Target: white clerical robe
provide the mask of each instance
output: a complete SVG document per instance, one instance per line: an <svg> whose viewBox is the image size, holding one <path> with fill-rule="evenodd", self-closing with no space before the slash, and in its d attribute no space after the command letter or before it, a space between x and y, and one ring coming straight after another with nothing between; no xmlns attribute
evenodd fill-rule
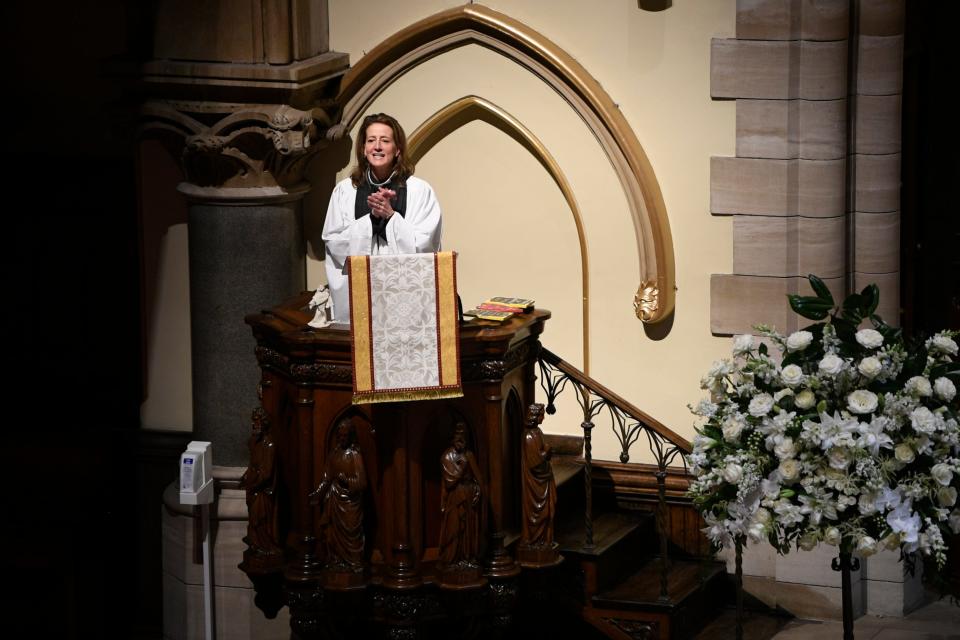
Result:
<svg viewBox="0 0 960 640"><path fill-rule="evenodd" d="M442 220L440 206L430 185L421 179L412 176L406 179L406 207L404 216L395 213L389 220L385 230L387 238L386 243L374 237L369 213L359 218L355 217L356 188L348 177L336 185L331 196L322 234L326 249L325 268L332 298L335 322L349 324L349 285L345 267L347 257L353 255L428 253L440 251Z"/></svg>

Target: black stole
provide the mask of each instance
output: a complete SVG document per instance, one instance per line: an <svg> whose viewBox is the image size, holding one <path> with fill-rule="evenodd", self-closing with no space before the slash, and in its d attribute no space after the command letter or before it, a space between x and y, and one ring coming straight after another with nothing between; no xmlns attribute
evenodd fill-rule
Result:
<svg viewBox="0 0 960 640"><path fill-rule="evenodd" d="M358 187L355 202L355 219L359 219L365 215L370 214L373 236L379 244L387 244L386 227L389 221L373 215L366 200L369 196L379 191L380 187L371 185L365 178ZM406 184L399 184L397 180L392 180L388 185L381 185L396 192L396 197L390 202L395 213L405 218L406 198Z"/></svg>

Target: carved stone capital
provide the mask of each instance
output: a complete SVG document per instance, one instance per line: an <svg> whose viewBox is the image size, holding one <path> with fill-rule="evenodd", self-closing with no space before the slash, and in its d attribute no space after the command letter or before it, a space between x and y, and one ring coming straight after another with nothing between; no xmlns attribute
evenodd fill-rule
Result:
<svg viewBox="0 0 960 640"><path fill-rule="evenodd" d="M187 182L197 187L214 187L224 189L276 188L289 189L302 183L304 167L312 155L327 142L320 135L312 112L297 109L285 104L240 104L163 100L152 100L143 105L141 135L159 137L178 153Z"/></svg>

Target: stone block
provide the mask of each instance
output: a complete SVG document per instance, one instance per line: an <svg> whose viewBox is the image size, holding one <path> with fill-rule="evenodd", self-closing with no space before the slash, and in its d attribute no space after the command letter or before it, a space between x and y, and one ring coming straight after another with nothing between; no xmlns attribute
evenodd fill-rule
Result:
<svg viewBox="0 0 960 640"><path fill-rule="evenodd" d="M832 587L778 582L776 586L777 594L777 605L799 618L825 620L842 620L842 593L840 587ZM851 590L854 617L858 617L864 614L864 596L862 583L858 583L858 587Z"/></svg>
<svg viewBox="0 0 960 640"><path fill-rule="evenodd" d="M858 4L859 14L859 32L861 36L886 36L902 34L904 30L905 4L904 0L861 0Z"/></svg>
<svg viewBox="0 0 960 640"><path fill-rule="evenodd" d="M231 640L286 640L290 637L289 610L283 607L274 619L267 619L254 603L255 592L252 588L246 589L215 587L214 594L215 629L217 638L227 638ZM163 638L171 640L202 640L205 636L203 585L185 584L165 572L163 578L164 605L163 620Z"/></svg>
<svg viewBox="0 0 960 640"><path fill-rule="evenodd" d="M739 40L734 39L713 39L711 55L711 95L715 98L803 99L822 100L840 99L846 96L847 41L843 40L834 42Z"/></svg>
<svg viewBox="0 0 960 640"><path fill-rule="evenodd" d="M845 266L845 217L826 218L734 216L734 231L733 272L739 275L758 275L783 277L796 276L804 277L811 272L823 278L842 277Z"/></svg>
<svg viewBox="0 0 960 640"><path fill-rule="evenodd" d="M895 211L886 213L872 213L856 212L855 216L854 267L857 271L872 273L885 273L898 271L900 267L900 213Z"/></svg>
<svg viewBox="0 0 960 640"><path fill-rule="evenodd" d="M866 595L866 614L878 616L902 617L922 604L925 598L925 593L919 577L912 578L908 576L908 580L904 582L893 582L881 580L864 580Z"/></svg>
<svg viewBox="0 0 960 640"><path fill-rule="evenodd" d="M838 556L838 547L822 544L818 544L812 551L805 551L796 549L784 556L778 558L775 577L779 583L797 583L807 585L839 588L841 584L841 572L831 570L831 561ZM861 571L850 572L852 584L856 590L861 580Z"/></svg>
<svg viewBox="0 0 960 640"><path fill-rule="evenodd" d="M200 520L164 509L162 516L162 569L178 580L187 584L203 584L202 565L194 563L194 527ZM248 588L251 584L248 577L237 566L242 560L242 554L246 546L241 540L246 534L246 522L226 519L217 523L213 545L214 581L219 586Z"/></svg>
<svg viewBox="0 0 960 640"><path fill-rule="evenodd" d="M878 96L860 95L856 96L854 108L855 132L853 151L858 154L890 154L900 152L901 110L901 95L892 95Z"/></svg>
<svg viewBox="0 0 960 640"><path fill-rule="evenodd" d="M757 40L844 40L848 35L849 3L842 0L820 0L801 2L797 0L737 0L737 38Z"/></svg>
<svg viewBox="0 0 960 640"><path fill-rule="evenodd" d="M876 580L892 582L904 582L907 573L905 564L900 559L900 551L883 550L869 557L862 562L863 566L862 572L865 579L870 580Z"/></svg>
<svg viewBox="0 0 960 640"><path fill-rule="evenodd" d="M841 159L846 156L847 118L847 100L827 100L819 101L797 100L753 100L743 99L737 101L736 118L737 129L736 152L737 157L789 159L799 158L817 160Z"/></svg>
<svg viewBox="0 0 960 640"><path fill-rule="evenodd" d="M855 187L855 210L874 213L897 211L900 206L900 188L901 182L900 167L901 153L879 155L865 154L851 156Z"/></svg>
<svg viewBox="0 0 960 640"><path fill-rule="evenodd" d="M902 92L903 52L903 35L885 36L861 36L858 40L857 76L856 81L857 93L863 95L883 95L898 94Z"/></svg>
<svg viewBox="0 0 960 640"><path fill-rule="evenodd" d="M782 332L789 333L810 322L792 312L786 298L787 294L813 295L806 278L788 278L711 274L711 330L714 334L727 335L752 332L753 326L762 323L772 325ZM844 278L826 278L825 282L835 294L844 290Z"/></svg>
<svg viewBox="0 0 960 640"><path fill-rule="evenodd" d="M721 214L743 214L777 216L800 215L811 217L833 217L843 215L845 208L845 160L779 160L744 158L712 157L711 162L711 212Z"/></svg>

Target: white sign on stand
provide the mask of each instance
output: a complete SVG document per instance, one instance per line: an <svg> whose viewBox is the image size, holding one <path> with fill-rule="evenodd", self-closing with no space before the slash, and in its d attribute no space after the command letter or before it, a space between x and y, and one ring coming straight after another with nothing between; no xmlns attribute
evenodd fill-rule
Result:
<svg viewBox="0 0 960 640"><path fill-rule="evenodd" d="M201 514L201 532L202 536L205 626L207 640L215 640L214 617L212 546L210 527L210 506L214 498L214 483L212 475L212 459L211 442L193 441L188 444L187 450L181 455L179 484L181 504L199 505Z"/></svg>

